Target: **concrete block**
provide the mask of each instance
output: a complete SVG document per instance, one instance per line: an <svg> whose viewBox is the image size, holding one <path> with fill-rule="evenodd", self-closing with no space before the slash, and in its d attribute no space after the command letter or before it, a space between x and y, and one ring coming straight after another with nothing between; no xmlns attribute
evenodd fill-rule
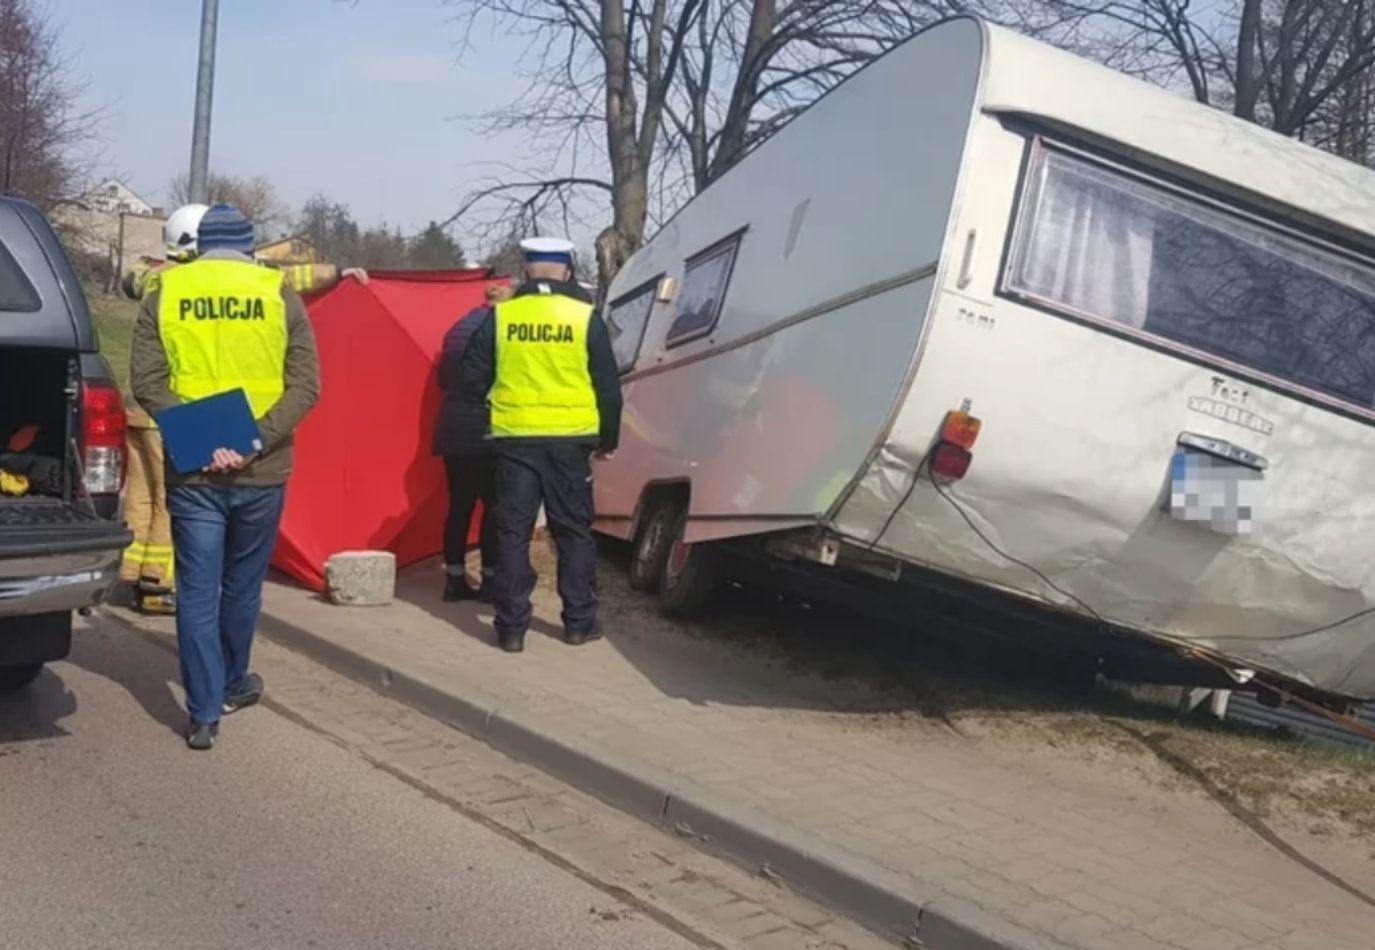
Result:
<svg viewBox="0 0 1375 950"><path fill-rule="evenodd" d="M362 552L343 552L333 555L326 563L326 579L327 593L331 602L345 606L384 606L393 602L396 579L396 558L390 552L366 551Z"/></svg>

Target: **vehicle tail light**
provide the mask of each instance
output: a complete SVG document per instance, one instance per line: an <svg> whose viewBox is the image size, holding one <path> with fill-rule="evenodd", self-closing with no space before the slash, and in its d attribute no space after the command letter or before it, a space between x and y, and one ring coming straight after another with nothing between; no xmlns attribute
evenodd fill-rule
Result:
<svg viewBox="0 0 1375 950"><path fill-rule="evenodd" d="M945 417L936 446L932 450L930 461L930 471L933 478L948 481L961 480L966 474L972 461L971 450L978 438L982 424L980 420L963 411L950 411Z"/></svg>
<svg viewBox="0 0 1375 950"><path fill-rule="evenodd" d="M123 487L126 469L126 451L127 419L123 400L118 389L109 383L87 383L82 385L82 437L81 444L86 491L93 495L117 495Z"/></svg>

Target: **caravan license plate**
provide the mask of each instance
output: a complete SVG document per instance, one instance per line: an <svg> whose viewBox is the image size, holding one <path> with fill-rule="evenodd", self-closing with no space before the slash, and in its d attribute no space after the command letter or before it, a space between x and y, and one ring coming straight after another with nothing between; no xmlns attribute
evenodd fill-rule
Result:
<svg viewBox="0 0 1375 950"><path fill-rule="evenodd" d="M1254 532L1256 520L1256 505L1263 476L1261 471L1208 453L1192 450L1182 446L1177 448L1172 461L1169 509L1171 516L1181 521L1202 524L1219 533L1230 535L1248 535Z"/></svg>

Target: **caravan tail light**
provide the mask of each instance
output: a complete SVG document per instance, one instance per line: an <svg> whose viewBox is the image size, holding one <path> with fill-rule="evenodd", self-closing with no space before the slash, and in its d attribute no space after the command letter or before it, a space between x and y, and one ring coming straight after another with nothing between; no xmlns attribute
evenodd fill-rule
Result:
<svg viewBox="0 0 1375 950"><path fill-rule="evenodd" d="M945 418L937 443L931 453L930 470L933 478L949 481L959 480L965 476L972 461L971 450L977 440L982 424L980 420L963 411L950 411Z"/></svg>
<svg viewBox="0 0 1375 950"><path fill-rule="evenodd" d="M933 476L945 480L958 480L964 477L972 461L972 455L967 450L945 442L940 442L933 451L930 466Z"/></svg>
<svg viewBox="0 0 1375 950"><path fill-rule="evenodd" d="M946 416L942 426L940 441L958 447L967 451L971 450L980 432L982 424L980 420L962 411L950 411Z"/></svg>
<svg viewBox="0 0 1375 950"><path fill-rule="evenodd" d="M125 475L127 418L123 401L119 391L115 386L104 382L82 384L82 448L86 491L93 495L117 495L122 489Z"/></svg>

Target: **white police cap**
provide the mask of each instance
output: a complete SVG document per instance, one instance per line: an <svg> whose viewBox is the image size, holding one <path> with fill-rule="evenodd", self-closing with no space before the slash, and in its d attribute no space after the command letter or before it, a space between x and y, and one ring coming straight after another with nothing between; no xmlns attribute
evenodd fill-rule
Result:
<svg viewBox="0 0 1375 950"><path fill-rule="evenodd" d="M526 261L532 263L562 263L571 265L575 246L573 242L563 238L547 237L537 237L521 240L520 246Z"/></svg>

